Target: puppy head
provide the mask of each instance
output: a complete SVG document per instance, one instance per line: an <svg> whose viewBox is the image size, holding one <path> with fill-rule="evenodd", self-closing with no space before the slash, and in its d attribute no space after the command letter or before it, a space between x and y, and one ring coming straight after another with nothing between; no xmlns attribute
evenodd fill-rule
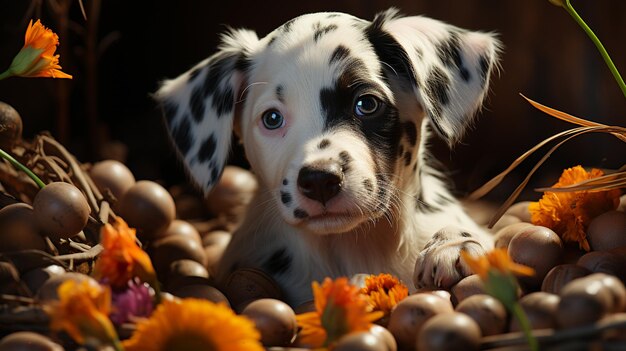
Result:
<svg viewBox="0 0 626 351"><path fill-rule="evenodd" d="M194 181L206 191L218 180L227 158L233 129L240 135L250 164L286 222L317 234L344 233L392 212L400 191L405 192L417 179L416 170L421 166L420 147L428 124L452 145L471 122L486 93L490 74L496 62L498 43L491 35L466 31L425 17L398 17L393 9L379 15L371 23L342 13L317 13L294 18L261 40L251 31L232 31L224 36L220 51L174 80L166 81L156 95L162 104L171 138Z"/></svg>

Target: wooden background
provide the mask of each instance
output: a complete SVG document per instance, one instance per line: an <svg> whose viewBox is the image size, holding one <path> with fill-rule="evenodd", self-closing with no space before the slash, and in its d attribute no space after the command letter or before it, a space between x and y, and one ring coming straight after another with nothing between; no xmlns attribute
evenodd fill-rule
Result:
<svg viewBox="0 0 626 351"><path fill-rule="evenodd" d="M505 168L520 154L543 139L571 126L535 111L519 97L519 93L564 111L602 123L626 126L626 101L594 47L582 31L564 11L545 0L387 0L263 1L148 1L108 0L102 2L96 36L104 45L94 68L95 84L85 80L89 67L86 63L85 24L76 1L71 2L69 33L61 40L67 51L61 59L64 70L76 77L70 82L28 79L0 80L0 100L12 104L24 117L26 138L41 130L49 130L58 137L83 161L94 161L102 157L101 145L109 140L120 140L128 146L128 164L139 178L162 179L170 184L184 179L165 141L156 109L149 96L161 79L176 76L214 51L219 33L227 26L254 28L261 37L289 19L303 13L319 11L343 11L370 20L379 11L395 5L405 14L424 14L465 28L498 32L505 45L500 76L493 79L490 97L474 130L451 152L435 141L436 154L447 167L461 195L472 190ZM626 163L626 146L605 135L593 135L574 140L554 155L538 173L531 185L550 185L563 168L578 164L615 169ZM575 6L603 41L618 67L626 74L626 0L573 1ZM25 17L30 1L0 0L0 69L7 67L21 46L26 23ZM62 83L69 92L69 125L61 131L57 122L58 92ZM506 196L528 171L533 163L526 163L490 196L496 200ZM46 24L56 30L59 24L46 0L41 0L40 16ZM88 7L96 1L83 0Z"/></svg>

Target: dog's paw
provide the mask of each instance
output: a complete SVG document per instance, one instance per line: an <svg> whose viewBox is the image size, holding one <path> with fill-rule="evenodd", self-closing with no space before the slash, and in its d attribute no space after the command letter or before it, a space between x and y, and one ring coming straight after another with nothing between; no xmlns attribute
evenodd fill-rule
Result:
<svg viewBox="0 0 626 351"><path fill-rule="evenodd" d="M448 289L464 277L472 273L469 267L460 257L461 250L465 250L474 255L482 255L493 246L489 238L482 233L471 233L456 227L446 227L436 232L417 257L413 278L414 284L417 289Z"/></svg>

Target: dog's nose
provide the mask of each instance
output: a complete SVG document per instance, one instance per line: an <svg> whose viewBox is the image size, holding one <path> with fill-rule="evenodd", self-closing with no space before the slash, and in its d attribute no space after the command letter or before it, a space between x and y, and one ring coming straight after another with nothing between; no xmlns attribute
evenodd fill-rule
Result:
<svg viewBox="0 0 626 351"><path fill-rule="evenodd" d="M320 163L316 163L303 167L299 172L297 182L300 192L308 198L318 201L324 205L328 201L339 193L341 189L343 178L343 173L340 165L336 162L324 162Z"/></svg>

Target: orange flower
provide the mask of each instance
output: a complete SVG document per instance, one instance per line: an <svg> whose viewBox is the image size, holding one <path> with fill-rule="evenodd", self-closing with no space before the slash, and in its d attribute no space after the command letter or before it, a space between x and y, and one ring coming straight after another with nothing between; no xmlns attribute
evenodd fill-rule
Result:
<svg viewBox="0 0 626 351"><path fill-rule="evenodd" d="M586 231L590 221L595 217L605 212L616 209L619 204L619 198L621 193L619 189L605 191L546 192L540 200L541 201L530 203L529 208L532 223L552 229L561 237L563 241L578 242L580 248L589 251L590 247L586 237ZM600 169L592 169L589 173L582 166L578 166L564 170L559 180L553 187L556 188L575 184L585 180L596 178L604 174Z"/></svg>
<svg viewBox="0 0 626 351"><path fill-rule="evenodd" d="M8 70L0 75L0 79L10 76L35 77L72 78L72 76L61 71L61 67L59 64L59 55L54 55L56 48L59 44L58 35L41 24L39 19L34 24L31 20L26 31L25 38L25 43L23 47L13 60L11 65Z"/></svg>
<svg viewBox="0 0 626 351"><path fill-rule="evenodd" d="M368 330L372 322L382 317L384 313L380 311L370 312L368 302L364 295L360 294L358 287L350 285L347 278L341 277L334 281L327 277L321 286L315 281L312 285L316 311L297 315L298 325L302 328L299 335L302 344L311 347L325 347L331 345L344 335L354 332Z"/></svg>
<svg viewBox="0 0 626 351"><path fill-rule="evenodd" d="M125 221L118 216L114 224L105 224L101 231L101 244L104 248L98 259L94 270L95 276L99 278L104 279L115 288L123 288L128 285L128 281L136 277L152 286L155 290L158 289L158 285L155 272L148 254L139 247L136 241L136 233L135 229L129 228Z"/></svg>
<svg viewBox="0 0 626 351"><path fill-rule="evenodd" d="M465 250L461 251L461 255L464 262L468 264L472 271L480 276L484 280L488 278L488 273L493 270L501 274L512 274L530 276L534 275L534 270L532 268L513 262L508 254L507 250L502 248L497 248L484 255L478 257L474 257Z"/></svg>
<svg viewBox="0 0 626 351"><path fill-rule="evenodd" d="M373 311L382 311L385 316L389 315L393 307L400 301L408 296L408 288L395 277L389 274L381 274L377 275L371 275L365 279L365 286L359 291L367 297L370 306Z"/></svg>
<svg viewBox="0 0 626 351"><path fill-rule="evenodd" d="M89 281L78 282L74 280L67 280L58 287L59 300L45 307L51 318L51 329L57 331L65 330L77 343L96 346L101 345L108 345L119 346L119 341L115 329L108 317L111 309L111 293L108 287L104 287Z"/></svg>
<svg viewBox="0 0 626 351"><path fill-rule="evenodd" d="M259 351L265 350L260 342L261 335L256 329L254 323L245 317L236 315L231 309L222 304L218 304L205 300L189 298L175 301L165 301L160 304L149 319L137 323L137 329L130 340L124 340L124 347L126 351L156 351L185 350L234 351L238 350Z"/></svg>

